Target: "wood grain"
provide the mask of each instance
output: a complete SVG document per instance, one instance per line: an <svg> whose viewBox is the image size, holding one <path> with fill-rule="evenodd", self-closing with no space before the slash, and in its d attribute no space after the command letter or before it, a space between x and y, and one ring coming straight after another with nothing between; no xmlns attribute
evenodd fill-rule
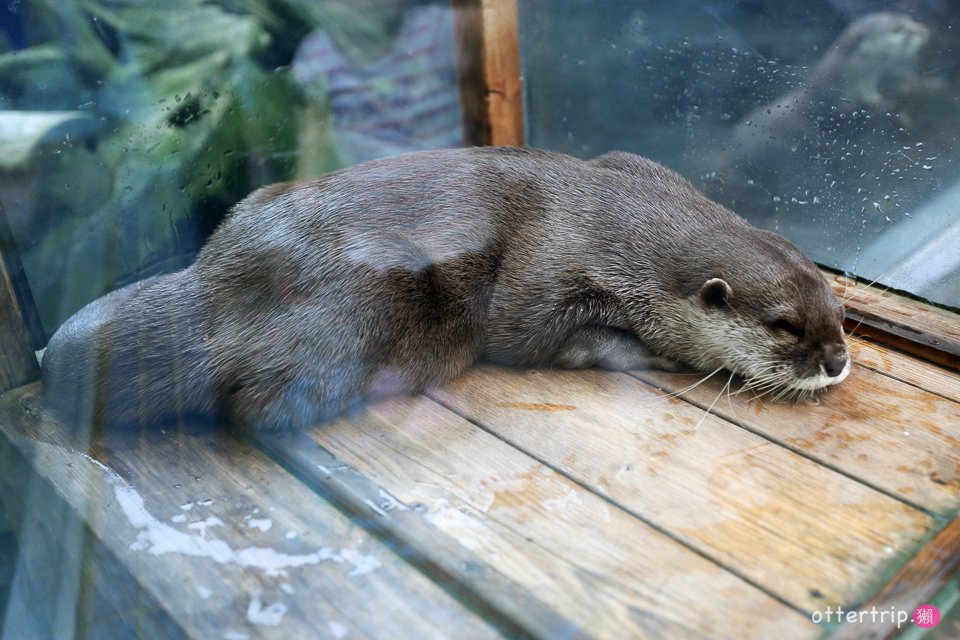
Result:
<svg viewBox="0 0 960 640"><path fill-rule="evenodd" d="M92 533L115 553L117 558L191 638L218 638L230 630L259 638L333 638L331 623L347 631L349 637L384 638L448 638L451 628L469 638L497 638L497 632L339 511L255 450L218 431L187 428L128 437L109 434L92 449L84 434L70 432L44 415L38 400L39 385L33 383L0 397L0 445L14 448L89 526ZM257 612L272 606L284 611L275 625L264 622Z"/></svg>
<svg viewBox="0 0 960 640"><path fill-rule="evenodd" d="M40 372L36 357L31 347L31 339L25 324L4 257L0 253L0 393L39 378Z"/></svg>
<svg viewBox="0 0 960 640"><path fill-rule="evenodd" d="M714 413L863 481L903 500L945 517L951 517L960 507L960 404L859 365L855 365L847 380L821 396L817 405L802 403L796 405L762 399L751 402L747 393L731 404L721 397L712 408ZM718 377L681 395L705 408L719 397L724 381ZM636 373L639 377L669 391L680 390L690 384L690 377L649 371Z"/></svg>
<svg viewBox="0 0 960 640"><path fill-rule="evenodd" d="M521 80L520 73L517 6L515 0L453 0L455 33L458 44L458 69L465 142L474 145L522 145L524 141Z"/></svg>
<svg viewBox="0 0 960 640"><path fill-rule="evenodd" d="M934 522L928 515L751 433L677 399L663 399L647 385L624 374L596 371L513 371L483 368L470 372L431 395L460 414L618 504L795 606L812 611L831 603L850 604L866 599L870 586L892 570L894 561L912 553ZM543 412L513 408L516 402L574 405L573 411Z"/></svg>
<svg viewBox="0 0 960 640"><path fill-rule="evenodd" d="M428 520L504 574L527 587L554 608L580 624L586 632L601 638L781 637L786 638L816 637L820 631L809 619L574 482L422 396L415 399L394 399L376 404L356 416L311 430L308 436L385 488L405 509L421 509Z"/></svg>
<svg viewBox="0 0 960 640"><path fill-rule="evenodd" d="M358 518L368 530L376 532L408 561L473 609L511 638L588 638L589 634L545 605L533 593L496 570L479 557L424 519L420 510L404 507L380 487L344 463L303 433L272 435L249 433L250 439L344 510Z"/></svg>
<svg viewBox="0 0 960 640"><path fill-rule="evenodd" d="M960 403L960 376L955 372L883 345L865 339L851 338L848 343L853 361L862 366L927 390Z"/></svg>
<svg viewBox="0 0 960 640"><path fill-rule="evenodd" d="M914 557L901 567L889 582L872 598L857 610L871 613L873 609L883 611L894 610L912 613L916 607L930 602L960 570L960 517L952 521ZM898 631L896 623L890 620L877 621L874 616L864 616L865 622L861 622L858 615L857 621L843 626L832 636L832 640L877 640L896 637Z"/></svg>
<svg viewBox="0 0 960 640"><path fill-rule="evenodd" d="M960 315L908 297L884 290L879 287L869 287L853 279L827 272L827 276L837 296L842 299L847 310L846 328L901 350L955 370L960 370Z"/></svg>
<svg viewBox="0 0 960 640"><path fill-rule="evenodd" d="M35 350L43 349L47 341L46 337L34 299L21 261L15 240L3 207L0 202L0 261L5 265L19 313L25 328L31 339L31 347Z"/></svg>

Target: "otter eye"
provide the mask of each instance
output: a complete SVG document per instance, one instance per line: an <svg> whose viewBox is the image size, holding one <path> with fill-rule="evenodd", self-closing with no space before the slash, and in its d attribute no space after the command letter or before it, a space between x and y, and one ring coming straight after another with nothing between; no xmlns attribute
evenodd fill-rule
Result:
<svg viewBox="0 0 960 640"><path fill-rule="evenodd" d="M798 338L804 337L804 329L794 322L786 318L780 318L772 322L771 322L769 326L774 329L784 331Z"/></svg>

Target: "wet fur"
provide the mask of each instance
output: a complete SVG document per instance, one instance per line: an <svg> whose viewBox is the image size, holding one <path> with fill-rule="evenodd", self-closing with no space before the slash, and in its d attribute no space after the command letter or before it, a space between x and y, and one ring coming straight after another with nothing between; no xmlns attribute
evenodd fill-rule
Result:
<svg viewBox="0 0 960 640"><path fill-rule="evenodd" d="M271 185L241 201L186 270L127 287L91 303L68 321L51 339L42 364L48 405L73 422L149 423L189 414L225 417L259 429L296 429L322 422L369 398L393 393L414 393L450 379L481 358L512 366L672 367L676 360L708 371L721 365L748 376L758 363L775 357L799 379L844 348L836 302L814 266L784 238L757 229L702 195L677 174L643 158L618 151L587 162L564 155L520 148L484 148L424 152L369 162L307 182ZM810 326L805 342L790 340L764 324L788 307ZM704 282L720 277L730 299L708 299Z"/></svg>

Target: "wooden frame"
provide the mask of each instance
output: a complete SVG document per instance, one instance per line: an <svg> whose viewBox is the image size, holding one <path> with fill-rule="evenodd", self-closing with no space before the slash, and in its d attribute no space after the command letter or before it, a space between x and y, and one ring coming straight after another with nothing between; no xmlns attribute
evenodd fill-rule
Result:
<svg viewBox="0 0 960 640"><path fill-rule="evenodd" d="M932 602L935 597L960 570L960 518L956 518L921 549L919 553L900 568L891 580L886 583L875 596L858 610L863 612L896 610L911 612L918 606ZM897 634L897 626L893 620L872 621L873 616L863 615L867 623L846 624L833 636L834 640L851 640L867 637L879 639L895 638Z"/></svg>
<svg viewBox="0 0 960 640"><path fill-rule="evenodd" d="M38 379L40 375L39 367L33 349L41 347L36 343L43 339L38 317L33 302L13 240L4 210L0 207L0 393Z"/></svg>
<svg viewBox="0 0 960 640"><path fill-rule="evenodd" d="M936 307L930 304L901 295L863 285L856 280L828 271L828 275L833 281L834 292L844 301L846 309L845 327L871 339L954 370L960 370L960 322L956 314Z"/></svg>
<svg viewBox="0 0 960 640"><path fill-rule="evenodd" d="M517 7L515 0L451 0L455 13L455 33L458 44L458 71L460 86L464 140L471 145L518 146L524 143Z"/></svg>

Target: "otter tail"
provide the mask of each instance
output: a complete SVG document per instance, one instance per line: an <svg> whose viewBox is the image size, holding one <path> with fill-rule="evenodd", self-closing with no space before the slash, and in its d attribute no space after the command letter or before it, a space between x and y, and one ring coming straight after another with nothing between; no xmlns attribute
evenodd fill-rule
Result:
<svg viewBox="0 0 960 640"><path fill-rule="evenodd" d="M190 415L214 416L216 412L215 388L204 338L204 308L196 269L191 267L178 272L134 283L91 302L65 322L50 340L42 359L45 404L58 418L79 426L100 425L151 425Z"/></svg>

